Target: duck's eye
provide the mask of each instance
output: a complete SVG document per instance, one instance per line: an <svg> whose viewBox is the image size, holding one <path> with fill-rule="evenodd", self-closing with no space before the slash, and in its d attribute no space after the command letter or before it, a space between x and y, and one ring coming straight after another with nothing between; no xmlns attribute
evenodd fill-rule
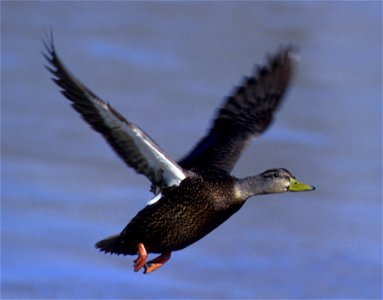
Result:
<svg viewBox="0 0 383 300"><path fill-rule="evenodd" d="M279 178L280 176L280 174L278 173L274 173L273 176L275 178Z"/></svg>

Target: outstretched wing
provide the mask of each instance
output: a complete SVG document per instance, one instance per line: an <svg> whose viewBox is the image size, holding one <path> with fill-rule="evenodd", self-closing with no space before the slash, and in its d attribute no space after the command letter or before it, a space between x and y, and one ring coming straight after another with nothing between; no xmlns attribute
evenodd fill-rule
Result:
<svg viewBox="0 0 383 300"><path fill-rule="evenodd" d="M297 56L296 52L291 46L280 50L275 56L269 58L268 62L264 67L258 68L253 76L246 78L243 84L237 88L234 94L226 100L223 106L219 111L208 134L203 138L200 141L190 153L179 162L179 165L188 170L200 170L210 168L218 168L226 171L230 173L238 160L249 139L260 134L265 131L270 124L272 120L274 112L280 103L292 76L294 65L294 61Z"/></svg>
<svg viewBox="0 0 383 300"><path fill-rule="evenodd" d="M127 165L133 168L139 173L144 175L152 182L152 191L156 194L164 187L177 185L186 177L181 167L175 162L144 132L139 128L128 121L107 103L103 101L87 88L70 73L59 58L54 47L53 39L52 37L44 43L46 50L45 57L50 65L46 67L54 76L53 81L62 88L63 95L72 102L73 108L80 113L83 119L102 135Z"/></svg>

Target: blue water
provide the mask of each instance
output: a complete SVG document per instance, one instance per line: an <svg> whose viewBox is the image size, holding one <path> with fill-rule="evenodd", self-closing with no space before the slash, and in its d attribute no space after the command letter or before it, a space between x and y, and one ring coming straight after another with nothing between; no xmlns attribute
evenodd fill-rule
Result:
<svg viewBox="0 0 383 300"><path fill-rule="evenodd" d="M1 221L1 298L382 298L382 2L208 2L185 3L171 2L3 2L1 6L1 85L2 174ZM317 187L314 192L265 196L252 199L232 218L208 236L184 250L173 253L171 260L162 268L148 276L132 272L133 257L111 256L100 253L93 246L96 241L120 231L151 196L147 179L126 168L101 138L88 127L70 107L43 67L41 37L53 28L57 50L68 67L92 90L145 130L171 155L178 158L188 151L206 130L215 110L243 76L251 73L255 63L263 64L266 53L275 51L281 44L292 43L300 46L300 64L290 92L269 131L249 146L233 172L239 177L257 173L272 167L287 167L300 179Z"/></svg>

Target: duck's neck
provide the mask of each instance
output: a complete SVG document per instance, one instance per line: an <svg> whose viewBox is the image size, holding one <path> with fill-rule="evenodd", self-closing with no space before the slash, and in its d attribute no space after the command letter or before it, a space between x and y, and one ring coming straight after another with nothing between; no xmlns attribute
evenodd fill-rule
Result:
<svg viewBox="0 0 383 300"><path fill-rule="evenodd" d="M238 180L235 185L235 191L238 197L239 198L243 198L241 199L245 200L253 196L262 194L266 194L269 193L265 190L264 181L260 175L256 175L258 176L250 176L242 179L238 179Z"/></svg>

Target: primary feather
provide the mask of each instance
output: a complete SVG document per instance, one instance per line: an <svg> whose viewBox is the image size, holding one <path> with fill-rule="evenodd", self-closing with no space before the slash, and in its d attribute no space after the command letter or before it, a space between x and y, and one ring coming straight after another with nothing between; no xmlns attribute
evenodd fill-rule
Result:
<svg viewBox="0 0 383 300"><path fill-rule="evenodd" d="M272 120L274 112L278 107L285 93L293 73L294 65L294 61L297 56L293 47L287 47L281 50L277 55L269 59L268 64L263 67L257 69L254 75L244 80L244 83L236 89L232 96L228 98L218 112L216 117L210 130L207 134L186 157L179 161L179 165L187 169L198 170L208 168L217 168L227 171L229 174L238 160L249 139L264 132L270 124Z"/></svg>

